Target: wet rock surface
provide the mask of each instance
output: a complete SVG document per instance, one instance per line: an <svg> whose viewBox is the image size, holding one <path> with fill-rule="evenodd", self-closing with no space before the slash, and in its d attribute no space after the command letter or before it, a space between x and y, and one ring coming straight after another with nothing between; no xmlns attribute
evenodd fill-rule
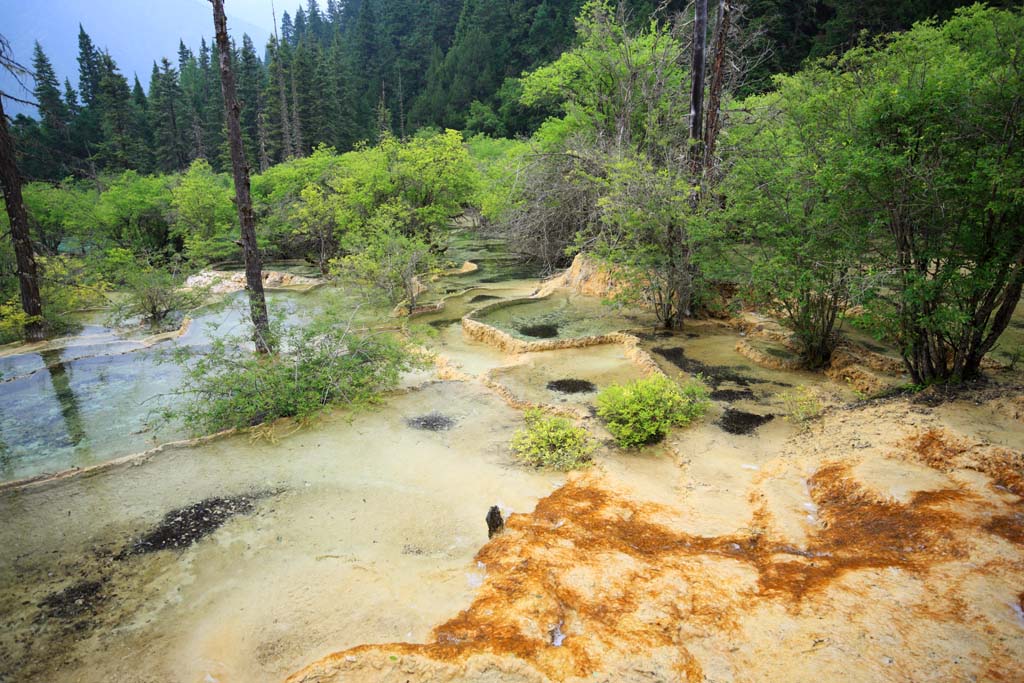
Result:
<svg viewBox="0 0 1024 683"><path fill-rule="evenodd" d="M723 430L731 434L742 435L747 435L751 434L764 424L774 419L774 415L770 414L764 415L760 415L731 408L727 408L717 423Z"/></svg>
<svg viewBox="0 0 1024 683"><path fill-rule="evenodd" d="M436 432L449 430L455 425L456 421L452 418L436 411L422 415L405 419L407 426L416 429Z"/></svg>
<svg viewBox="0 0 1024 683"><path fill-rule="evenodd" d="M557 337L559 333L559 328L557 325L544 323L545 324L538 324L524 325L517 328L518 332L525 336L541 339L549 339Z"/></svg>
<svg viewBox="0 0 1024 683"><path fill-rule="evenodd" d="M274 493L272 491L228 497L212 497L182 508L169 511L156 526L134 541L119 555L118 559L170 549L180 550L188 547L214 532L234 516L248 514L253 511L255 502Z"/></svg>
<svg viewBox="0 0 1024 683"><path fill-rule="evenodd" d="M568 394L587 393L596 392L597 388L595 384L586 380L570 378L549 381L546 386L551 391Z"/></svg>
<svg viewBox="0 0 1024 683"><path fill-rule="evenodd" d="M469 303L478 303L500 299L500 297L493 295L480 294L473 297L469 300Z"/></svg>

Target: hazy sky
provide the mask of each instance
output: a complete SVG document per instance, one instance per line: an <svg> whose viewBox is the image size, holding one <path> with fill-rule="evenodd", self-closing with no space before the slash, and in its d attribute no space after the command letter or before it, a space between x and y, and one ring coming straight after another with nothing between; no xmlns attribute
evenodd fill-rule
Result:
<svg viewBox="0 0 1024 683"><path fill-rule="evenodd" d="M298 0L248 0L225 0L225 8L227 13L256 25L264 28L269 32L273 31L272 10L272 1L277 14L279 22L282 11L286 10L292 14L299 5Z"/></svg>
<svg viewBox="0 0 1024 683"><path fill-rule="evenodd" d="M108 50L130 82L135 74L147 86L153 61L166 56L176 63L179 38L195 51L203 37L210 41L213 31L211 6L207 0L47 0L43 12L39 0L0 0L0 32L9 39L16 58L27 66L31 63L33 43L38 39L51 60L61 81L66 77L77 84L77 36L79 23L83 24L98 48ZM258 53L262 55L267 38L274 31L271 7L273 1L279 19L282 12L287 10L292 14L303 0L225 0L229 29L238 41L244 31L252 37ZM22 97L28 95L4 73L0 73L0 88ZM34 113L33 109L11 102L5 108L11 113Z"/></svg>

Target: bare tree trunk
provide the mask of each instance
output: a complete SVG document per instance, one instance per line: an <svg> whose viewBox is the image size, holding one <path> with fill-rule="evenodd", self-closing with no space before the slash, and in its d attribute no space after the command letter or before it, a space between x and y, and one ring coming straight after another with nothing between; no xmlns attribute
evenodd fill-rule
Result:
<svg viewBox="0 0 1024 683"><path fill-rule="evenodd" d="M265 173L270 166L269 156L267 151L266 138L265 112L261 110L258 114L257 121L257 129L259 156L259 165L260 173Z"/></svg>
<svg viewBox="0 0 1024 683"><path fill-rule="evenodd" d="M284 78L282 73L283 65L280 61L280 55L278 55L279 64L277 71L277 76L280 104L280 113L283 144L283 150L282 159L287 160L296 157L291 134L291 120L288 107L288 99L286 93Z"/></svg>
<svg viewBox="0 0 1024 683"><path fill-rule="evenodd" d="M269 353L273 347L269 326L269 320L263 286L260 258L256 238L250 189L249 170L245 159L240 122L240 105L237 99L234 75L231 68L231 51L228 39L223 0L210 0L213 5L216 39L218 47L222 90L227 123L237 208L240 222L241 240L245 262L246 282L250 307L250 313L254 328L254 341L258 353Z"/></svg>
<svg viewBox="0 0 1024 683"><path fill-rule="evenodd" d="M706 170L712 163L718 134L721 125L720 120L721 97L724 86L724 67L725 45L731 19L731 9L730 0L720 0L718 7L716 26L714 40L714 53L707 111L707 121L704 133L703 165Z"/></svg>
<svg viewBox="0 0 1024 683"><path fill-rule="evenodd" d="M292 136L294 147L295 156L300 157L304 156L300 116L299 111L299 102L296 85L295 72L293 68L291 75L292 109L292 123L293 129Z"/></svg>
<svg viewBox="0 0 1024 683"><path fill-rule="evenodd" d="M689 135L691 143L690 157L691 172L695 178L699 178L701 174L703 157L701 148L703 138L702 129L704 112L703 103L706 64L705 55L707 24L707 0L695 0L695 15L692 54L691 74L692 84L690 102L690 126Z"/></svg>
<svg viewBox="0 0 1024 683"><path fill-rule="evenodd" d="M45 323L42 318L42 306L36 265L31 242L28 219L22 196L22 179L17 165L15 149L7 125L6 115L0 97L0 181L2 185L6 209L9 219L11 236L15 253L21 300L23 310L30 319L24 330L28 341L41 341L46 335Z"/></svg>

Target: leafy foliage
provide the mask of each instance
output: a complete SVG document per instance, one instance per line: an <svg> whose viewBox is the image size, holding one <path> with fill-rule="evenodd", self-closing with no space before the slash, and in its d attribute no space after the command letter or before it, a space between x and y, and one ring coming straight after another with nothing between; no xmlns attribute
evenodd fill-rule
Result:
<svg viewBox="0 0 1024 683"><path fill-rule="evenodd" d="M583 468L591 464L591 456L598 446L584 427L575 426L566 418L546 415L540 408L527 409L525 414L526 428L517 431L513 436L511 443L512 452L518 460L535 467L543 467L563 471Z"/></svg>
<svg viewBox="0 0 1024 683"><path fill-rule="evenodd" d="M126 277L126 285L123 291L123 297L115 306L111 315L112 322L116 325L141 324L157 330L176 328L180 323L183 315L201 305L208 293L203 289L182 290L180 280L170 273L161 269L133 267Z"/></svg>
<svg viewBox="0 0 1024 683"><path fill-rule="evenodd" d="M349 238L352 252L340 261L338 272L340 276L373 288L392 306L404 301L410 310L415 309L417 298L426 288L424 283L438 264L438 259L426 241L415 235L410 236L402 227L403 222L410 219L409 212L399 205L392 204L389 211L387 205L370 220L364 229Z"/></svg>
<svg viewBox="0 0 1024 683"><path fill-rule="evenodd" d="M402 373L417 362L401 341L391 335L357 332L347 327L322 320L305 328L291 327L275 331L281 345L275 354L254 354L247 337L216 339L207 353L194 358L187 350L178 352L176 359L185 366L185 377L180 392L192 398L183 408L167 413L169 418L179 417L193 433L208 433L225 429L251 426L285 417L306 420L334 405L357 409L377 402L385 392L396 387Z"/></svg>
<svg viewBox="0 0 1024 683"><path fill-rule="evenodd" d="M815 390L802 385L783 393L781 397L786 411L786 418L797 423L805 423L821 415L823 408Z"/></svg>
<svg viewBox="0 0 1024 683"><path fill-rule="evenodd" d="M662 375L656 375L625 385L614 385L607 387L599 393L596 400L598 416L602 419L620 447L633 448L655 443L663 439L671 427L686 425L702 416L710 405L708 388L699 380L693 380L681 385Z"/></svg>
<svg viewBox="0 0 1024 683"><path fill-rule="evenodd" d="M234 191L229 177L225 174L215 174L206 159L196 159L171 191L171 207L173 211L173 228L171 234L183 243L185 256L194 263L203 264L235 258L241 253L237 242L237 216L233 201Z"/></svg>

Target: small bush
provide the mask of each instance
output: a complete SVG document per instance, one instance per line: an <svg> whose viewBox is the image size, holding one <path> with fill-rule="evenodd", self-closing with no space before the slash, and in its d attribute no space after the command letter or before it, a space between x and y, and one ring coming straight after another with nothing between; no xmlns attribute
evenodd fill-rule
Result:
<svg viewBox="0 0 1024 683"><path fill-rule="evenodd" d="M132 324L138 324L147 326L154 330L164 330L177 328L185 314L201 305L207 295L207 290L202 288L187 290L181 289L179 279L167 271L146 268L127 274L123 300L113 308L110 318L111 323L120 327Z"/></svg>
<svg viewBox="0 0 1024 683"><path fill-rule="evenodd" d="M515 433L511 443L511 449L518 460L537 467L546 467L562 471L577 469L588 466L597 445L584 428L575 426L566 418L547 416L539 409L526 410L525 416L527 427Z"/></svg>
<svg viewBox="0 0 1024 683"><path fill-rule="evenodd" d="M822 412L823 408L814 391L805 386L800 386L782 395L782 399L787 413L787 419L799 423L803 423L819 416Z"/></svg>
<svg viewBox="0 0 1024 683"><path fill-rule="evenodd" d="M699 380L690 381L681 386L663 375L657 375L625 385L612 385L603 390L596 399L598 416L602 419L620 447L626 448L643 446L661 441L672 426L685 426L705 413L710 404L708 388Z"/></svg>
<svg viewBox="0 0 1024 683"><path fill-rule="evenodd" d="M165 411L165 419L180 419L192 433L209 433L229 428L254 426L284 417L308 419L331 406L340 405L355 409L378 402L383 393L396 387L403 372L418 364L418 358L411 354L404 343L391 335L354 332L345 327L316 323L305 329L294 327L276 331L275 336L280 342L277 353L265 355L254 354L247 337L231 337L214 341L208 352L195 357L188 349L178 350L175 357L186 369L181 392L191 398L182 408Z"/></svg>

